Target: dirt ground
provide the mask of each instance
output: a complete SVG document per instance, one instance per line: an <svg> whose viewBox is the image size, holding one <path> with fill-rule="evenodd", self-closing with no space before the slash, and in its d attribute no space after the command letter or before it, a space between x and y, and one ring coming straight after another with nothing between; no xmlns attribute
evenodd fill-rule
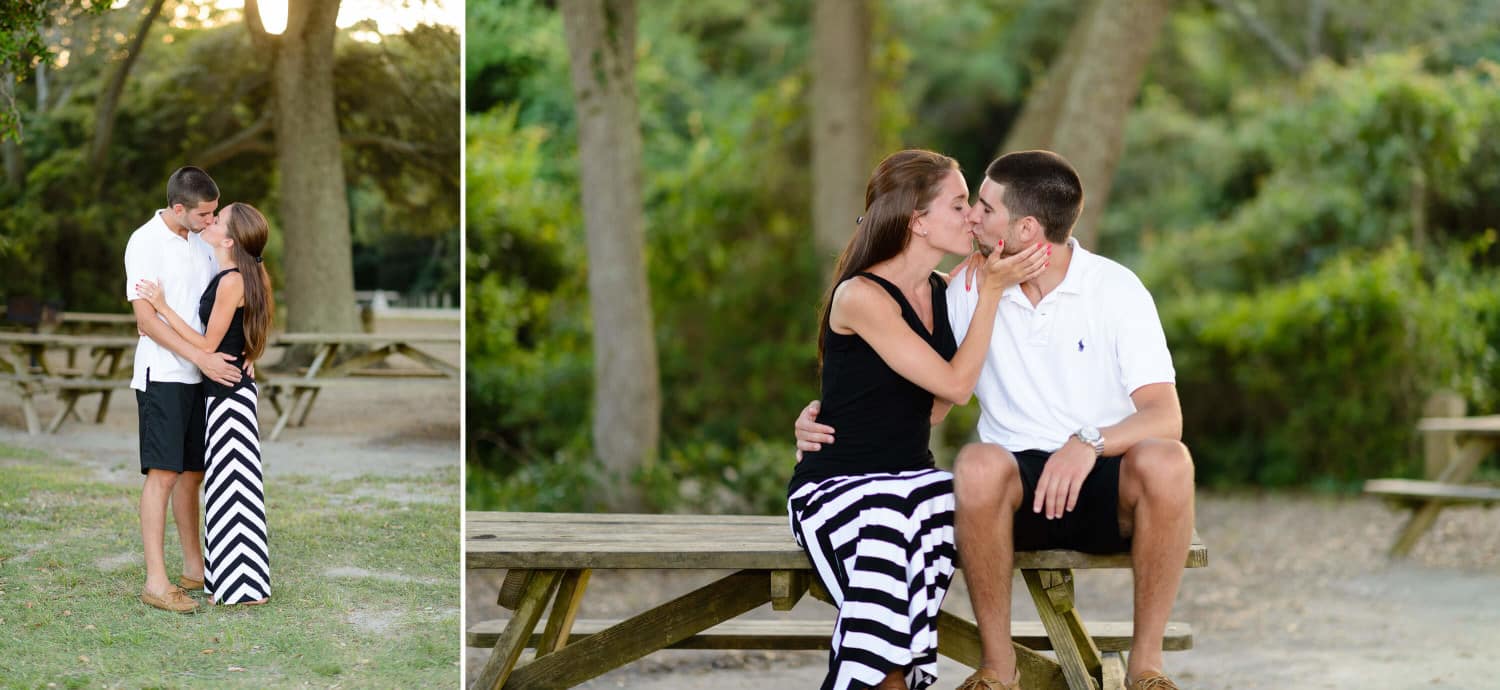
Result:
<svg viewBox="0 0 1500 690"><path fill-rule="evenodd" d="M1209 567L1187 571L1172 618L1194 626L1194 649L1166 655L1168 670L1184 688L1251 690L1343 688L1381 689L1456 688L1475 690L1500 687L1494 653L1500 637L1500 510L1449 508L1405 562L1391 563L1384 554L1406 515L1374 499L1301 494L1223 494L1204 491L1198 497L1197 527L1209 551ZM593 680L581 687L663 690L818 687L827 656L821 652L715 652L669 651L658 653ZM595 572L580 618L618 618L653 606L707 582L712 574L688 576L661 571ZM1131 585L1128 572L1079 572L1076 596L1085 620L1130 620ZM470 574L465 603L470 622L506 616L494 603L501 574ZM809 598L787 615L762 607L749 615L831 619L833 609ZM960 665L943 657L937 688L953 688L969 672ZM1037 620L1035 610L1017 577L1013 608L1017 620ZM965 589L959 582L950 592L944 607L972 617ZM469 679L476 677L488 650L469 649L464 659Z"/></svg>

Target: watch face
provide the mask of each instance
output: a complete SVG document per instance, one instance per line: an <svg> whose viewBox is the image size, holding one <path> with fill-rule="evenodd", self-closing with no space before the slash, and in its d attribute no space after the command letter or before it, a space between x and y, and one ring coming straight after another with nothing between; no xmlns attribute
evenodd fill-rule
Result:
<svg viewBox="0 0 1500 690"><path fill-rule="evenodd" d="M1098 441L1102 435L1096 427L1086 426L1079 431L1079 435L1085 440L1091 443Z"/></svg>

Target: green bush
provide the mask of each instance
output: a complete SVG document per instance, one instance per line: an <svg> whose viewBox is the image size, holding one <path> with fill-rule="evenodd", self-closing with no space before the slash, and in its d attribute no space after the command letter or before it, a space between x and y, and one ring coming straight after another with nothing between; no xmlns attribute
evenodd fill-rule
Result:
<svg viewBox="0 0 1500 690"><path fill-rule="evenodd" d="M1163 323L1175 353L1188 444L1193 448L1200 480L1212 484L1284 485L1319 480L1344 481L1391 474L1411 474L1421 467L1413 427L1429 394L1439 386L1464 386L1471 397L1492 400L1500 306L1500 284L1492 275L1476 276L1458 270L1433 282L1424 278L1422 257L1399 244L1378 254L1340 256L1311 277L1249 294L1208 293L1171 302L1162 308Z"/></svg>

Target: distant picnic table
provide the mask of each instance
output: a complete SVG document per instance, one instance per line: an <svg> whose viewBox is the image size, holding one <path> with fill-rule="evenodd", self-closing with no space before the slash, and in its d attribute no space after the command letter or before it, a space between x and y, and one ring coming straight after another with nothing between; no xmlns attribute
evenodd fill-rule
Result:
<svg viewBox="0 0 1500 690"><path fill-rule="evenodd" d="M276 418L268 438L275 441L288 425L304 426L319 392L325 386L374 377L457 379L459 368L423 349L435 345L459 345L458 334L409 336L356 333L295 333L273 335L268 344L270 348L301 346L311 347L314 353L311 365L303 370L277 372L269 369L257 370L257 382L275 411ZM133 368L133 352L139 336L72 335L61 333L0 332L0 383L9 383L19 389L28 433L39 434L43 429L36 413L35 395L55 391L62 406L46 428L47 433L56 433L68 418L79 418L76 407L83 395L100 394L100 402L94 423L103 423L113 391L128 389ZM389 367L386 360L398 354L416 362L416 366ZM340 348L366 348L362 352L332 365ZM89 357L86 368L76 365L82 352ZM292 399L284 405L279 397L285 392ZM66 365L57 366L57 359L66 359Z"/></svg>
<svg viewBox="0 0 1500 690"><path fill-rule="evenodd" d="M1500 448L1500 415L1465 417L1431 417L1420 420L1417 426L1418 431L1430 436L1451 435L1457 442L1455 452L1445 454L1446 460L1430 468L1431 477L1427 480L1393 479L1376 479L1367 481L1364 488L1366 493L1386 497L1404 504L1413 511L1392 545L1390 555L1398 558L1407 555L1420 539L1431 527L1445 506L1456 504L1494 505L1500 502L1500 488L1472 485L1470 481L1483 460Z"/></svg>
<svg viewBox="0 0 1500 690"><path fill-rule="evenodd" d="M660 649L829 649L833 620L737 620L739 616L770 602L775 611L788 611L806 594L829 603L803 550L794 542L785 516L466 512L465 556L467 570L506 570L497 603L513 612L509 619L476 622L467 630L467 645L493 649L473 688L554 688L574 686ZM1123 690L1125 663L1133 628L1130 622L1094 622L1087 626L1074 604L1074 569L1130 568L1129 554L1097 555L1057 550L1017 553L1015 561L1040 616L1040 623L1013 623L1013 637L1024 686L1029 689ZM735 570L731 575L622 621L578 620L577 615L593 569ZM982 651L975 623L943 610L938 617L939 653L976 668ZM1169 650L1189 649L1193 641L1190 625L1173 621L1168 627L1164 647ZM1208 552L1195 532L1186 567L1205 567ZM518 663L527 647L536 650L530 663ZM1052 649L1057 661L1037 653Z"/></svg>

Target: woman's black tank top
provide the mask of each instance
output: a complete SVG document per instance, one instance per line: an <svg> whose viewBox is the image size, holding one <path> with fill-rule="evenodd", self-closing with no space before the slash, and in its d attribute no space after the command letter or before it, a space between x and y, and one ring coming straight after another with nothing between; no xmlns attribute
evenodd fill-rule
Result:
<svg viewBox="0 0 1500 690"><path fill-rule="evenodd" d="M821 410L817 421L835 428L836 442L804 455L794 472L789 488L789 495L805 484L839 476L909 471L933 467L933 458L928 446L933 395L893 371L864 339L855 334L842 335L825 326ZM933 332L929 333L899 288L879 276L866 272L859 274L881 285L899 304L906 323L944 359L951 360L957 349L946 307L946 282L935 272L929 278L932 295Z"/></svg>
<svg viewBox="0 0 1500 690"><path fill-rule="evenodd" d="M229 326L216 351L222 353L235 355L234 364L242 369L242 377L239 383L233 386L225 386L204 377L203 382L205 396L223 397L235 390L254 382L247 372L243 371L245 361L244 354L246 342L243 326L244 307L237 307L233 315ZM238 272L238 268L231 268L220 272L211 281L200 298L199 309L200 319L206 329L211 315L219 283L223 276L230 272Z"/></svg>

